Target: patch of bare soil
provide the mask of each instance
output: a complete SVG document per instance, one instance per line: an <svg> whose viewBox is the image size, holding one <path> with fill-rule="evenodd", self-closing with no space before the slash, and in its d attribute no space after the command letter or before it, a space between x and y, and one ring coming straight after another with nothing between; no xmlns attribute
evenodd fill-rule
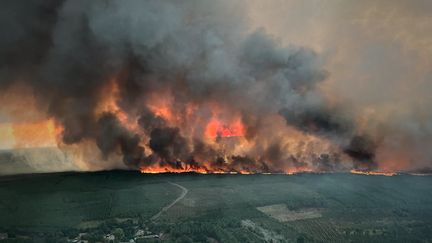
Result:
<svg viewBox="0 0 432 243"><path fill-rule="evenodd" d="M258 210L262 212L268 216L273 218L279 221L280 222L286 222L299 220L308 219L318 218L322 217L321 210L316 208L308 208L297 210L289 210L285 204L276 204L274 205L270 205L261 207L257 207Z"/></svg>

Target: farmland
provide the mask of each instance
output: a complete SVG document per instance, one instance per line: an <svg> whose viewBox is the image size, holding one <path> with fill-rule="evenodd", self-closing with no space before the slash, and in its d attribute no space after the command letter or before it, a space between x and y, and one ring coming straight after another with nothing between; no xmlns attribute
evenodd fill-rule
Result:
<svg viewBox="0 0 432 243"><path fill-rule="evenodd" d="M140 230L155 235L153 241L178 242L383 242L432 241L432 177L403 175L389 177L346 174L250 175L150 174L114 171L93 173L67 173L5 177L0 178L0 232L9 233L11 243L19 236L21 240L45 242L51 240L58 242L77 237L79 233L86 234L89 242L102 241L103 236L115 232L120 232L115 241L133 239L140 242L135 233ZM169 205L167 209L154 218L162 209Z"/></svg>

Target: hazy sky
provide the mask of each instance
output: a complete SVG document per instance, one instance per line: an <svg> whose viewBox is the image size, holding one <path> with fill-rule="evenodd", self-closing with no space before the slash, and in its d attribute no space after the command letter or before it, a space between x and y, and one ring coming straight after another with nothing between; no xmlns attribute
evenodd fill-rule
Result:
<svg viewBox="0 0 432 243"><path fill-rule="evenodd" d="M375 129L377 133L383 132L392 134L384 138L385 147L379 156L386 157L386 153L401 153L400 157L410 157L403 152L409 150L413 157L428 161L432 160L430 152L426 148L431 146L432 128L432 67L432 1L423 0L405 1L362 1L340 0L320 1L316 0L300 1L271 0L273 1L254 1L250 6L250 19L256 27L261 26L269 33L279 38L282 43L310 46L326 57L326 65L330 75L323 88L330 94L334 94L355 106L367 122L368 129ZM411 157L409 162L414 164L422 163Z"/></svg>

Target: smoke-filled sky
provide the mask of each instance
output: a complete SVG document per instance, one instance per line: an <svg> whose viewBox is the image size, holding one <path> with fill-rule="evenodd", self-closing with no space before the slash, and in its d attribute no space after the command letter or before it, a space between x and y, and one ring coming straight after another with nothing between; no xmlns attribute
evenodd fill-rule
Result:
<svg viewBox="0 0 432 243"><path fill-rule="evenodd" d="M379 160L389 163L403 163L412 166L430 166L432 162L432 155L428 148L432 146L432 97L430 93L432 89L432 25L431 18L432 2L419 0L409 1L336 1L257 1L253 3L252 18L255 26L263 26L271 34L279 37L282 42L300 44L312 47L326 56L326 68L330 73L324 88L328 93L342 98L361 114L372 133L382 136L382 146Z"/></svg>
<svg viewBox="0 0 432 243"><path fill-rule="evenodd" d="M117 168L212 171L269 172L363 170L418 170L432 166L432 112L430 108L432 85L432 23L430 13L432 5L429 1L289 1L285 0L259 1L114 1L52 1L32 0L28 1L4 1L0 10L0 103L0 146L7 148L27 147L26 142L32 140L30 147L56 146L67 155L66 169L91 170ZM40 171L62 170L57 166L27 158L26 163Z"/></svg>

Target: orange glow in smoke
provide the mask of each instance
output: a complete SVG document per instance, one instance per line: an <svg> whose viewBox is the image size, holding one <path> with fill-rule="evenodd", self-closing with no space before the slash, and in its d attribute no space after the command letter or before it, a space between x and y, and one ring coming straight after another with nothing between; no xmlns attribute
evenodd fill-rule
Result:
<svg viewBox="0 0 432 243"><path fill-rule="evenodd" d="M175 123L175 117L172 111L171 110L170 106L164 103L161 103L157 105L149 105L148 107L153 114L154 112L155 116L157 116L162 117L162 118L170 123Z"/></svg>
<svg viewBox="0 0 432 243"><path fill-rule="evenodd" d="M207 125L205 131L205 136L209 138L222 137L233 137L244 136L245 134L245 130L244 126L240 120L241 119L237 119L233 122L229 124L226 124L216 118L212 118L208 124Z"/></svg>
<svg viewBox="0 0 432 243"><path fill-rule="evenodd" d="M16 149L42 147L56 147L62 130L62 128L54 119L47 116L44 110L45 107L40 105L36 100L32 88L17 82L16 84L1 92L0 95L0 113L7 118L5 122L0 122L0 149Z"/></svg>
<svg viewBox="0 0 432 243"><path fill-rule="evenodd" d="M149 100L147 102L147 108L156 116L158 116L164 119L170 125L175 125L180 122L179 121L181 118L176 115L172 108L173 106L171 99L170 100L171 96L169 92L164 92L166 93L152 94L148 95Z"/></svg>
<svg viewBox="0 0 432 243"><path fill-rule="evenodd" d="M43 147L56 146L57 142L56 141L56 128L53 120L48 120L44 121L30 123L23 123L13 124L13 132L16 144L16 147L22 148L25 147Z"/></svg>
<svg viewBox="0 0 432 243"><path fill-rule="evenodd" d="M138 131L138 126L135 120L133 119L125 112L118 106L117 101L120 93L118 85L114 77L109 84L101 91L103 99L100 103L96 112L99 115L105 112L109 112L115 114L117 118L123 126L133 131Z"/></svg>
<svg viewBox="0 0 432 243"><path fill-rule="evenodd" d="M61 133L61 128L55 123L53 119L46 119L48 120L34 121L36 122L6 123L0 124L0 132L2 136L0 136L0 144L5 148L11 149L14 148L23 148L46 147L56 147L58 138Z"/></svg>

